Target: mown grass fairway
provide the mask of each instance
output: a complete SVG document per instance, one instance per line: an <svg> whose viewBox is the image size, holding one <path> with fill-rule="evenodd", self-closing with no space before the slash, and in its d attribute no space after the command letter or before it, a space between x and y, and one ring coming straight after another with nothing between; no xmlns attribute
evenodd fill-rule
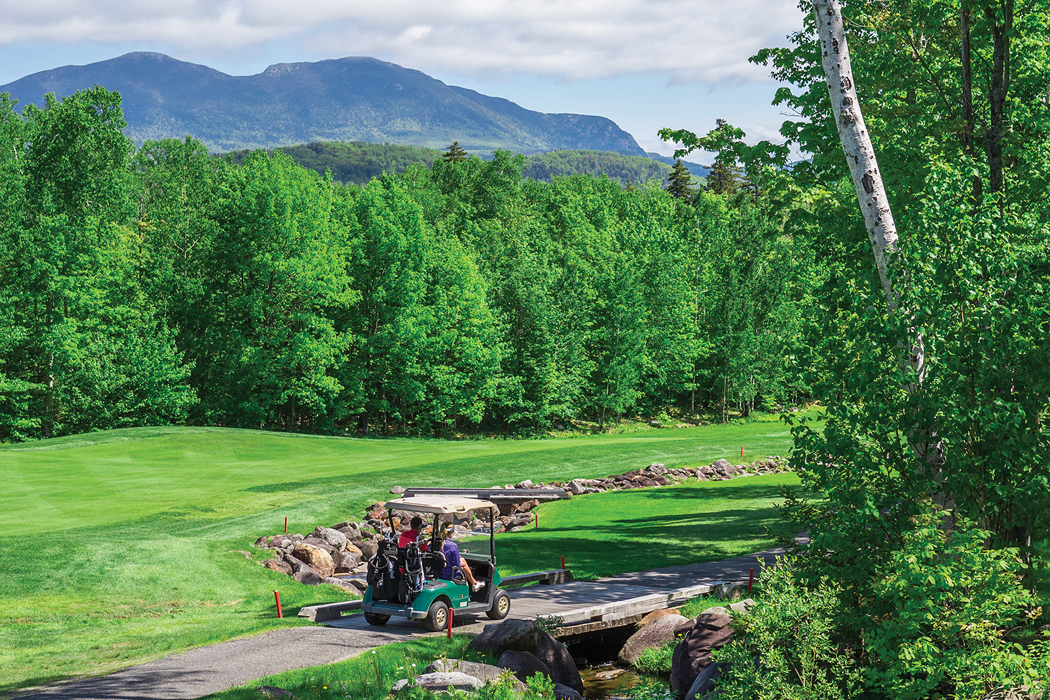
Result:
<svg viewBox="0 0 1050 700"><path fill-rule="evenodd" d="M340 599L339 591L305 587L255 564L268 554L249 547L259 535L279 532L287 515L290 532L304 532L345 519L359 519L365 504L384 498L392 485L457 485L605 476L660 461L670 466L701 465L722 457L738 463L741 444L748 460L790 450L790 435L783 423L769 422L554 440L486 440L455 442L424 440L367 440L218 429L183 428L123 430L0 448L0 465L6 485L0 496L0 524L6 536L0 545L0 692L66 677L103 672L171 652L276 627L299 624L294 616L299 606ZM776 492L756 493L757 478L716 485L712 493L736 484L751 496L725 499L725 513L710 513L684 489L669 489L669 497L633 497L614 507L639 510L615 514L635 524L615 524L608 513L587 511L593 496L577 501L586 517L569 517L564 503L541 509L541 532L510 537L499 552L512 571L529 571L552 566L564 545L551 540L558 529L582 536L595 518L597 546L577 559L566 552L569 563L583 574L635 570L656 564L742 554L763 546L762 525L769 521L768 501ZM609 544L626 532L662 556L640 563L637 558L612 556L601 562ZM279 590L289 619L275 619L272 590ZM674 537L692 538L676 550ZM234 550L250 551L253 563ZM698 547L707 540L711 557Z"/></svg>
<svg viewBox="0 0 1050 700"><path fill-rule="evenodd" d="M593 494L543 505L535 511L540 515L540 527L496 536L499 566L514 573L559 568L561 554L577 579L591 579L630 571L725 559L769 548L771 540L765 533L766 527L782 535L794 534L780 518L773 504L780 501L781 487L799 484L794 473L750 477L722 482L688 482L674 486ZM484 552L487 540L474 547Z"/></svg>

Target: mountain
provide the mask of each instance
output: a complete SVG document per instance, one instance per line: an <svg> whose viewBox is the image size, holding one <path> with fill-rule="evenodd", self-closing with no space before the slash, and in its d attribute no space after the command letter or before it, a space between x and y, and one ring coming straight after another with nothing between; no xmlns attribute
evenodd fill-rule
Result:
<svg viewBox="0 0 1050 700"><path fill-rule="evenodd" d="M128 136L140 144L144 140L192 135L214 152L328 141L390 142L442 149L454 140L471 152L488 153L497 147L527 154L563 149L589 149L646 156L633 137L608 119L596 116L539 113L509 101L445 84L421 72L371 58L352 57L309 63L275 64L255 76L235 76L156 53L138 52L83 66L69 66L36 73L0 87L22 103L42 105L45 93L53 92L60 97L97 84L122 94Z"/></svg>

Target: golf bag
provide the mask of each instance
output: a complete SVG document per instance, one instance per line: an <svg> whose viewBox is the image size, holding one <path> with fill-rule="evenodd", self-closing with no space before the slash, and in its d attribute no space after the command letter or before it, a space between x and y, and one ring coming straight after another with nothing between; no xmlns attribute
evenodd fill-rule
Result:
<svg viewBox="0 0 1050 700"><path fill-rule="evenodd" d="M423 588L425 579L421 549L418 542L410 542L405 549L403 556L404 560L403 564L406 599L402 602L408 604Z"/></svg>
<svg viewBox="0 0 1050 700"><path fill-rule="evenodd" d="M367 583L373 587L373 599L380 601L398 601L398 582L400 578L398 555L396 543L388 540L381 540L379 544L377 554L368 562L367 573Z"/></svg>

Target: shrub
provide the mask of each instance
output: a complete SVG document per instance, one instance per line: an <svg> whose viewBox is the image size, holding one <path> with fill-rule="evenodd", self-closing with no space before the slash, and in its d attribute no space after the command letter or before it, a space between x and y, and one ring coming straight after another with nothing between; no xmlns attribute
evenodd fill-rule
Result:
<svg viewBox="0 0 1050 700"><path fill-rule="evenodd" d="M674 639L659 647L651 647L644 649L633 665L636 670L642 673L653 675L665 675L671 672L673 654L679 640Z"/></svg>
<svg viewBox="0 0 1050 700"><path fill-rule="evenodd" d="M839 608L838 587L824 579L814 590L808 590L796 580L789 563L782 560L775 566L765 568L761 575L764 593L747 615L734 616L733 626L739 631L731 643L714 652L714 660L732 664L718 682L719 700L833 700L857 697L863 687L859 668L853 653L835 642L834 621Z"/></svg>
<svg viewBox="0 0 1050 700"><path fill-rule="evenodd" d="M944 511L932 510L917 517L915 529L905 535L903 545L881 569L873 587L878 617L869 622L865 643L874 663L866 673L871 684L894 698L909 700L939 695L956 698L979 698L996 689L1023 686L1042 686L1050 677L1046 642L1040 641L1026 648L1009 640L1008 631L1035 620L1042 612L1031 593L1020 585L1018 572L1023 569L1015 549L989 549L990 533L965 520L947 528Z"/></svg>

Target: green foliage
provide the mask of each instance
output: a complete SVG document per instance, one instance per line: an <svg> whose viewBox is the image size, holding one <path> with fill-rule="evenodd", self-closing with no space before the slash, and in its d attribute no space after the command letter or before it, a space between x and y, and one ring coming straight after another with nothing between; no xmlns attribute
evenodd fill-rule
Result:
<svg viewBox="0 0 1050 700"><path fill-rule="evenodd" d="M668 186L667 190L672 196L684 201L688 201L692 198L693 194L690 189L691 179L689 171L680 159L676 159L673 167L671 173L667 176Z"/></svg>
<svg viewBox="0 0 1050 700"><path fill-rule="evenodd" d="M420 146L355 141L351 142L317 142L293 146L284 146L277 149L289 157L298 164L323 176L329 170L333 181L347 185L365 185L371 180L385 174L400 174L412 165L421 163L430 166L440 157L441 151ZM223 155L236 163L240 163L253 151L235 151Z"/></svg>
<svg viewBox="0 0 1050 700"><path fill-rule="evenodd" d="M747 614L734 617L733 625L737 633L729 644L713 653L715 661L730 664L717 683L718 695L729 700L818 700L860 697L863 686L856 650L843 645L836 637L836 619L841 605L836 584L824 579L809 590L797 580L789 563L783 560L775 566L764 568L761 575L762 594Z"/></svg>
<svg viewBox="0 0 1050 700"><path fill-rule="evenodd" d="M992 534L966 521L957 522L951 529L945 527L946 512L934 510L919 515L914 529L905 535L903 544L880 569L872 593L876 601L876 622L867 634L866 647L877 663L866 672L869 683L891 696L905 700L930 697L934 693L962 699L981 698L994 689L1023 686L1041 687L1050 680L1050 644L1041 640L1028 650L1009 637L1011 631L1041 616L1034 594L1021 586L1016 575L1018 564L1016 549L986 549L985 544Z"/></svg>
<svg viewBox="0 0 1050 700"><path fill-rule="evenodd" d="M454 141L446 150L442 155L442 160L447 163L457 163L466 160L468 156L467 152L461 147L459 145L458 141Z"/></svg>
<svg viewBox="0 0 1050 700"><path fill-rule="evenodd" d="M673 655L679 640L675 639L659 647L646 647L632 666L639 672L651 675L666 675L671 672Z"/></svg>

